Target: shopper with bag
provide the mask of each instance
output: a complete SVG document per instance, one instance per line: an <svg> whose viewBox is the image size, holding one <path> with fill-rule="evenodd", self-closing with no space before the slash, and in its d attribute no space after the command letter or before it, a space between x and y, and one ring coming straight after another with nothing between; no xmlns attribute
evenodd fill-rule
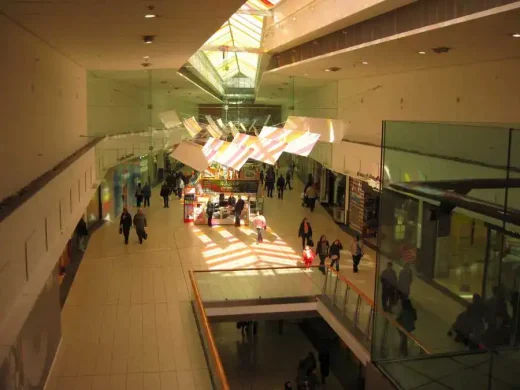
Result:
<svg viewBox="0 0 520 390"><path fill-rule="evenodd" d="M352 255L353 263L353 271L354 273L358 273L358 266L363 256L363 243L359 235L357 236L356 236L352 242L350 247L350 251Z"/></svg>
<svg viewBox="0 0 520 390"><path fill-rule="evenodd" d="M147 239L147 235L146 231L147 223L146 217L142 209L138 209L137 213L134 217L133 221L140 244L142 244L143 239L145 240Z"/></svg>
<svg viewBox="0 0 520 390"><path fill-rule="evenodd" d="M138 183L138 184L135 195L137 206L139 208L140 208L143 200L143 192L141 187L141 183Z"/></svg>
<svg viewBox="0 0 520 390"><path fill-rule="evenodd" d="M130 230L132 226L132 217L130 213L128 211L126 207L124 207L123 210L120 220L119 234L123 234L124 235L125 245L128 245L128 242Z"/></svg>
<svg viewBox="0 0 520 390"><path fill-rule="evenodd" d="M330 247L329 252L331 262L330 266L333 267L335 266L337 272L339 272L340 251L344 249L339 239L336 239Z"/></svg>
<svg viewBox="0 0 520 390"><path fill-rule="evenodd" d="M328 257L329 253L330 246L328 241L327 240L325 235L321 235L319 242L317 243L316 252L320 259L320 264L319 268L322 273L325 274L325 259Z"/></svg>
<svg viewBox="0 0 520 390"><path fill-rule="evenodd" d="M256 228L257 232L257 243L259 243L263 242L263 231L266 230L266 221L265 216L261 215L259 211L257 211L257 213L252 222L253 226Z"/></svg>
<svg viewBox="0 0 520 390"><path fill-rule="evenodd" d="M312 229L311 225L308 221L307 218L304 218L301 223L299 229L298 233L298 237L301 237L302 241L302 249L305 249L306 245L312 246L314 245L312 239Z"/></svg>

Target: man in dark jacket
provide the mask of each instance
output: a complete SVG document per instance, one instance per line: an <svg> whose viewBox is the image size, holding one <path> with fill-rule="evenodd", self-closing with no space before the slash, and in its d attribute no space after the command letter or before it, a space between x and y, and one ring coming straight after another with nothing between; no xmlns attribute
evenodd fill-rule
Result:
<svg viewBox="0 0 520 390"><path fill-rule="evenodd" d="M278 199L282 199L283 201L283 194L285 186L285 180L283 176L281 175L280 175L276 183L278 192Z"/></svg>
<svg viewBox="0 0 520 390"><path fill-rule="evenodd" d="M148 183L143 187L142 192L144 200L144 207L150 207L151 189L150 185Z"/></svg>
<svg viewBox="0 0 520 390"><path fill-rule="evenodd" d="M382 272L380 280L381 280L382 292L382 304L383 310L390 313L395 303L396 292L397 282L397 276L395 270L393 269L393 265L392 261L387 263L387 268Z"/></svg>
<svg viewBox="0 0 520 390"><path fill-rule="evenodd" d="M272 198L273 196L273 192L276 178L275 180L275 178L274 171L270 168L267 173L265 180L267 192L267 196Z"/></svg>
<svg viewBox="0 0 520 390"><path fill-rule="evenodd" d="M165 181L162 186L160 191L160 195L163 199L164 204L164 208L169 208L169 199L170 189L167 183Z"/></svg>
<svg viewBox="0 0 520 390"><path fill-rule="evenodd" d="M292 176L293 173L291 168L289 168L286 173L285 182L285 189L289 188L289 190L292 190L291 182Z"/></svg>
<svg viewBox="0 0 520 390"><path fill-rule="evenodd" d="M139 209L137 213L134 217L133 221L140 244L142 244L143 239L147 240L147 234L145 229L147 226L147 222L146 217L142 209Z"/></svg>
<svg viewBox="0 0 520 390"><path fill-rule="evenodd" d="M120 221L120 231L124 236L125 241L125 245L128 245L128 240L130 231L132 224L132 217L130 213L128 211L126 207L125 207L121 216Z"/></svg>
<svg viewBox="0 0 520 390"><path fill-rule="evenodd" d="M215 204L210 200L208 200L206 207L206 213L208 221L208 226L211 227L212 227L212 217L215 210Z"/></svg>
<svg viewBox="0 0 520 390"><path fill-rule="evenodd" d="M235 205L235 225L236 227L240 227L240 217L245 205L245 204L244 200L240 197L239 198Z"/></svg>

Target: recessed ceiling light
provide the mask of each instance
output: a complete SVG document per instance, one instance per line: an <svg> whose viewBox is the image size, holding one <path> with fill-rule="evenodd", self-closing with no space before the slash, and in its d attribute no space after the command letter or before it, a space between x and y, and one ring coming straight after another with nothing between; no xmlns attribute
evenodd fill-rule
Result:
<svg viewBox="0 0 520 390"><path fill-rule="evenodd" d="M145 14L145 15L144 17L148 19L151 19L156 17L158 15L154 14Z"/></svg>
<svg viewBox="0 0 520 390"><path fill-rule="evenodd" d="M342 69L338 67L331 67L324 70L327 72L336 72Z"/></svg>
<svg viewBox="0 0 520 390"><path fill-rule="evenodd" d="M293 18L293 21L296 21L297 19L295 15Z"/></svg>
<svg viewBox="0 0 520 390"><path fill-rule="evenodd" d="M418 54L423 55L427 54L426 53L425 51L419 51Z"/></svg>
<svg viewBox="0 0 520 390"><path fill-rule="evenodd" d="M363 61L362 64L364 65L368 65L368 62L367 61Z"/></svg>
<svg viewBox="0 0 520 390"><path fill-rule="evenodd" d="M520 38L520 33L516 33L512 34L512 37L515 38Z"/></svg>
<svg viewBox="0 0 520 390"><path fill-rule="evenodd" d="M143 56L144 61L145 60L147 60L151 57L147 56Z"/></svg>
<svg viewBox="0 0 520 390"><path fill-rule="evenodd" d="M174 86L171 84L168 86L171 88Z"/></svg>
<svg viewBox="0 0 520 390"><path fill-rule="evenodd" d="M145 44L151 44L153 41L155 37L156 36L148 35L147 36L143 36L143 40Z"/></svg>

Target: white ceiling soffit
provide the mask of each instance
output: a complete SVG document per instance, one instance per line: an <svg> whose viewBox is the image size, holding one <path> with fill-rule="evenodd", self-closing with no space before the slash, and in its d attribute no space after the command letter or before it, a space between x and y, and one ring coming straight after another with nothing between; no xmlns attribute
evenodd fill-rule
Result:
<svg viewBox="0 0 520 390"><path fill-rule="evenodd" d="M203 148L202 146L189 141L182 141L175 149L171 154L173 158L190 167L196 170L201 172L205 170L209 165L208 161L204 155L202 150Z"/></svg>
<svg viewBox="0 0 520 390"><path fill-rule="evenodd" d="M163 112L159 114L159 117L162 122L167 129L171 129L181 124L182 122L179 117L176 111L172 110L170 111Z"/></svg>
<svg viewBox="0 0 520 390"><path fill-rule="evenodd" d="M266 99L281 79L298 81L301 85L317 79L322 82L346 79L353 79L428 69L454 66L515 58L519 58L518 39L512 39L511 34L519 29L520 11L520 1L511 4L450 21L367 43L281 67L264 73L257 101ZM452 49L448 53L436 54L432 48L447 47ZM341 68L336 72L325 72L332 67Z"/></svg>
<svg viewBox="0 0 520 390"><path fill-rule="evenodd" d="M315 118L307 117L289 116L284 126L284 130L293 130L303 132L310 132L319 134L322 136L318 139L323 142L337 143L341 142L345 135L347 126L346 122L342 120L337 120L325 118Z"/></svg>
<svg viewBox="0 0 520 390"><path fill-rule="evenodd" d="M139 0L88 0L51 1L47 0L33 1L3 0L0 5L1 11L65 55L87 69L115 69L119 70L142 69L143 56L150 56L149 61L154 68L180 68L200 46L232 16L245 0L207 0L169 1L153 0L146 2ZM143 35L155 36L153 44L144 44ZM144 18L145 14L157 14L155 18ZM148 10L148 6L154 6L153 11Z"/></svg>

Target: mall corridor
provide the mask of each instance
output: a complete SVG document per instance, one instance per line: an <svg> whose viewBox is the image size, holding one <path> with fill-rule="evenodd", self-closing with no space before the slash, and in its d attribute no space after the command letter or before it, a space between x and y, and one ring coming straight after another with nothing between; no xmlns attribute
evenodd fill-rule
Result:
<svg viewBox="0 0 520 390"><path fill-rule="evenodd" d="M278 256L266 255L256 246L255 233L249 228L193 226L183 222L181 201L173 198L169 209L164 209L156 188L153 195L151 208L146 209L149 238L140 246L133 230L129 245L125 247L122 236L118 235L118 222L107 222L91 237L86 253L63 310L63 338L48 385L47 390L84 389L151 389L211 389L210 379L190 302L189 280L187 274L189 270L285 266L299 264L301 257L301 242L297 235L298 226L304 216L309 218L316 236L325 233L329 239L339 238L347 247L352 239L338 227L323 208L319 207L313 212L300 206L301 184L297 183L295 189L287 192L283 201L273 198L266 199L265 211L268 227L266 241L283 240L287 245ZM361 265L361 270L354 282L368 291L373 287L374 260L368 255ZM217 248L221 255L209 265L205 259L210 248L213 252ZM233 255L238 243L250 255ZM348 256L344 256L342 271L349 272Z"/></svg>

